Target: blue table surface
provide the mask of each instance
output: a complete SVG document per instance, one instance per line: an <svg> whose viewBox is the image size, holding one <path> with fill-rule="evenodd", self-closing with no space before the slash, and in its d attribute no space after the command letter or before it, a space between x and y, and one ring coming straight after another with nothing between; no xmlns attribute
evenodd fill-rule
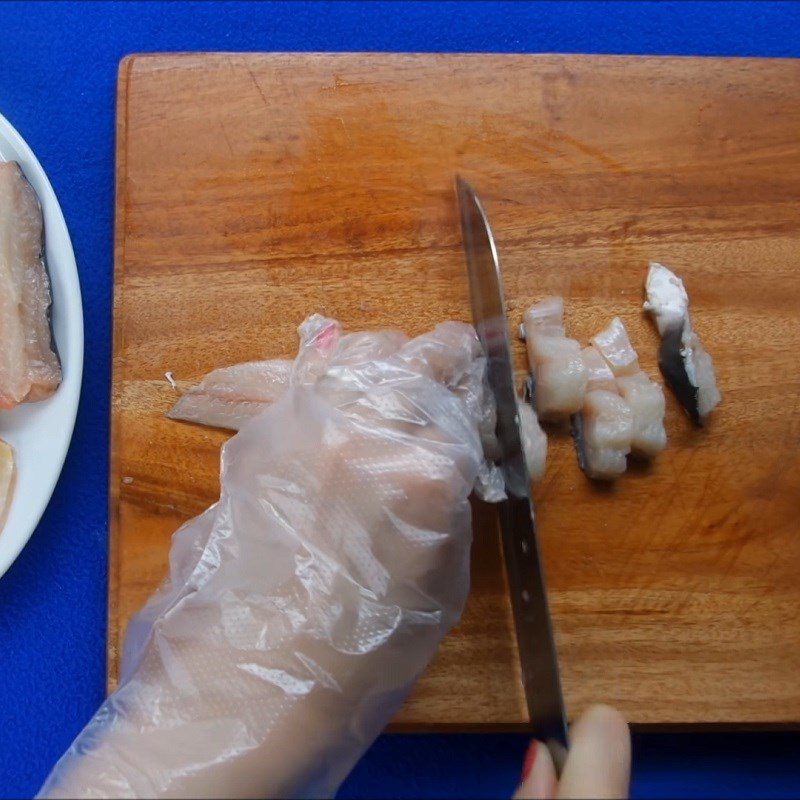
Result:
<svg viewBox="0 0 800 800"><path fill-rule="evenodd" d="M0 4L0 110L28 141L47 171L62 205L74 243L83 291L86 339L86 366L76 430L65 468L48 509L32 539L0 585L0 797L30 796L104 697L107 545L107 488L111 338L115 83L119 59L132 52L204 50L249 51L449 51L562 52L800 57L800 6L794 3L750 2L428 3L200 3L8 2ZM800 735L793 733L692 734L636 734L633 795L637 797L800 797ZM516 783L526 741L522 735L461 735L381 736L344 785L340 797L508 797Z"/></svg>

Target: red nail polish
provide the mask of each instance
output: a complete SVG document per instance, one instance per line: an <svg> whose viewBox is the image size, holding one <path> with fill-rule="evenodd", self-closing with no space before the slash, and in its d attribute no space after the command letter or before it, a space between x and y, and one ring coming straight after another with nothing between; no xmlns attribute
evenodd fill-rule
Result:
<svg viewBox="0 0 800 800"><path fill-rule="evenodd" d="M534 740L529 746L525 756L522 772L522 781L526 780L532 770L537 756L538 742Z"/></svg>

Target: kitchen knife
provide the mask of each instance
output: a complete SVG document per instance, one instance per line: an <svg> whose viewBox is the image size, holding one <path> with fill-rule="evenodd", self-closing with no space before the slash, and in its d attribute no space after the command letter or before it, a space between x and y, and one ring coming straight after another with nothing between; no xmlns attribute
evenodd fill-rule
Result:
<svg viewBox="0 0 800 800"><path fill-rule="evenodd" d="M474 324L487 358L487 379L496 403L500 465L505 481L507 499L497 505L521 666L522 679L531 728L534 736L548 745L559 773L566 752L567 736L565 715L554 636L548 605L543 567L537 542L529 476L522 448L515 386L499 259L496 246L484 209L472 187L462 177L456 177L456 188L467 267Z"/></svg>

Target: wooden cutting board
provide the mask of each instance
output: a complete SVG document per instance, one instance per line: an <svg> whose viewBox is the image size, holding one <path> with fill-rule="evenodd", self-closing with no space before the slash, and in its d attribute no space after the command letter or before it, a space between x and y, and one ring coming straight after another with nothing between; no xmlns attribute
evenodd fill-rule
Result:
<svg viewBox="0 0 800 800"><path fill-rule="evenodd" d="M667 394L668 448L651 468L634 468L613 487L600 488L583 479L567 433L551 429L547 475L535 492L569 714L573 716L593 700L617 704L634 723L775 724L800 722L800 67L796 61L558 56L314 54L133 56L121 64L118 97L109 650L109 680L113 686L125 623L165 574L170 536L179 525L218 498L218 451L227 434L164 419L178 395L163 376L170 370L183 390L220 365L295 354L297 324L312 311L336 316L349 330L397 326L414 335L447 318L469 320L465 269L454 205L453 175L464 173L484 198L502 256L511 324L516 325L525 306L551 292L565 295L569 332L583 342L616 314L624 319L646 370L656 376L657 335L640 311L647 262L656 259L674 268L688 284L696 327L714 357L724 401L706 430L696 430ZM485 509L477 509L471 598L462 623L450 636L396 721L398 728L503 726L526 721L497 536Z"/></svg>

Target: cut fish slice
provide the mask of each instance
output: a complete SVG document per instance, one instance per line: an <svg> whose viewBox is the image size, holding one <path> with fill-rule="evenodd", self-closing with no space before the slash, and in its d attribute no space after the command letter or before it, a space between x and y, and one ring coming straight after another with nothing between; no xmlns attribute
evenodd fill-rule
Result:
<svg viewBox="0 0 800 800"><path fill-rule="evenodd" d="M576 445L580 466L590 478L602 480L613 480L624 473L627 465L626 457L630 451L634 424L633 415L628 404L617 392L603 389L595 389L586 393L582 412L572 417L572 432Z"/></svg>
<svg viewBox="0 0 800 800"><path fill-rule="evenodd" d="M624 325L619 317L615 317L604 330L592 337L591 342L609 365L615 377L635 374L639 371L638 356L631 343Z"/></svg>
<svg viewBox="0 0 800 800"><path fill-rule="evenodd" d="M665 379L688 414L696 424L703 424L709 414L721 400L711 357L692 328L688 296L682 281L668 267L651 261L646 282L646 301L643 308L653 316L661 338L659 353L659 365Z"/></svg>
<svg viewBox="0 0 800 800"><path fill-rule="evenodd" d="M547 450L547 438L531 405L525 402L518 401L518 415L523 453L531 480L538 481L543 477L545 469Z"/></svg>
<svg viewBox="0 0 800 800"><path fill-rule="evenodd" d="M619 318L614 318L608 327L592 338L592 342L607 363L615 377L617 390L631 408L634 423L631 447L632 454L645 458L652 458L665 448L667 440L664 422L665 406L662 387L650 379L639 366L638 356L630 341L626 328Z"/></svg>
<svg viewBox="0 0 800 800"><path fill-rule="evenodd" d="M665 449L667 440L664 424L665 408L664 394L661 386L650 379L644 372L640 372L634 375L617 378L617 387L622 398L628 403L633 415L633 427L631 443L632 453L643 458L652 458Z"/></svg>
<svg viewBox="0 0 800 800"><path fill-rule="evenodd" d="M587 383L586 388L587 392L599 389L605 390L613 392L617 392L616 380L611 369L606 361L595 347L590 345L581 350L581 356L587 371Z"/></svg>
<svg viewBox="0 0 800 800"><path fill-rule="evenodd" d="M184 394L167 414L168 418L238 431L243 425L280 397L289 385L293 362L288 360L268 360L256 362L249 362L218 369L211 372L196 386L191 388Z"/></svg>
<svg viewBox="0 0 800 800"><path fill-rule="evenodd" d="M0 531L2 531L12 499L15 481L15 466L13 448L0 438Z"/></svg>
<svg viewBox="0 0 800 800"><path fill-rule="evenodd" d="M563 298L555 296L550 296L535 304L528 309L524 315L521 335L524 340L528 330L535 330L542 334L553 336L565 336Z"/></svg>
<svg viewBox="0 0 800 800"><path fill-rule="evenodd" d="M54 347L50 322L51 297L49 280L43 258L43 221L41 208L36 196L17 163L4 161L0 166L0 408L11 408L22 402L34 402L51 396L61 382L61 369Z"/></svg>
<svg viewBox="0 0 800 800"><path fill-rule="evenodd" d="M633 431L633 414L627 402L620 396L616 380L609 365L597 349L591 345L581 350L581 356L587 371L587 389L582 410L571 418L571 429L577 452L580 466L587 475L595 479L612 480L623 474L626 468L626 457L631 450Z"/></svg>
<svg viewBox="0 0 800 800"><path fill-rule="evenodd" d="M586 387L587 373L582 359L578 342L565 336L563 321L563 300L559 297L549 297L532 306L525 314L523 325L530 369L535 381L535 396L536 410L540 419L561 420L581 409Z"/></svg>

